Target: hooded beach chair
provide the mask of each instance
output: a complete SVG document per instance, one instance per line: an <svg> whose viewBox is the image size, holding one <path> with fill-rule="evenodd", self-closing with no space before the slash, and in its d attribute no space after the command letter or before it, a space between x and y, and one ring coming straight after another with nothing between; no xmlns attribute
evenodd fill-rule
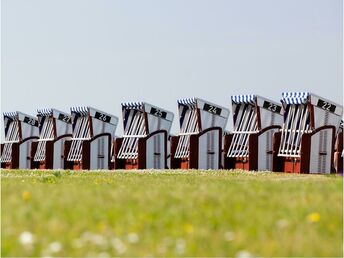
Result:
<svg viewBox="0 0 344 258"><path fill-rule="evenodd" d="M111 145L115 135L115 131L118 123L118 119L117 117L91 107L71 107L72 121L72 125L73 135L71 140L65 142L65 152L66 162L65 167L72 169L109 169L111 160L110 155Z"/></svg>
<svg viewBox="0 0 344 258"><path fill-rule="evenodd" d="M39 163L39 169L64 169L64 159L64 144L66 140L70 140L72 136L72 120L70 115L61 111L54 109L40 109L36 111L39 123L39 138L34 157L34 161Z"/></svg>
<svg viewBox="0 0 344 258"><path fill-rule="evenodd" d="M38 122L37 118L31 116L20 112L7 112L3 113L4 120L5 140L1 147L0 160L2 168L15 169L29 169L34 167L32 151L32 144L38 139L39 131L38 126Z"/></svg>
<svg viewBox="0 0 344 258"><path fill-rule="evenodd" d="M113 158L115 169L165 169L169 167L168 162L169 151L168 146L168 138L173 120L173 113L144 102L127 102L122 104L122 111L124 134L121 138L116 138L114 145L114 153Z"/></svg>
<svg viewBox="0 0 344 258"><path fill-rule="evenodd" d="M343 107L329 100L308 92L283 92L281 101L284 109L284 122L281 131L275 134L275 143L273 171L279 171L299 173L331 173L333 170L333 164L335 137L339 127L343 112Z"/></svg>
<svg viewBox="0 0 344 258"><path fill-rule="evenodd" d="M233 131L225 135L225 142L224 147L225 153L224 164L224 168L229 169L262 170L272 170L273 150L273 134L281 128L283 121L282 105L269 99L256 95L235 95L231 97L234 129Z"/></svg>
<svg viewBox="0 0 344 258"><path fill-rule="evenodd" d="M190 169L217 169L221 168L222 157L222 140L223 134L229 115L229 110L226 108L198 98L187 98L185 99L178 99L178 104L180 131L178 135L171 137L171 168Z"/></svg>

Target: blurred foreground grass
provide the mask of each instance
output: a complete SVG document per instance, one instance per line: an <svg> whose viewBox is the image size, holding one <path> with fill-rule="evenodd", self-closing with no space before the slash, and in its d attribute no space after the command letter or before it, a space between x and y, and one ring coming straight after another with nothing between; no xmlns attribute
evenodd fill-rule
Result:
<svg viewBox="0 0 344 258"><path fill-rule="evenodd" d="M343 226L343 214L342 177L336 176L257 173L234 171L166 171L124 172L22 171L1 170L1 199L2 203L1 216L1 252L2 256L103 256L291 256L342 256Z"/></svg>

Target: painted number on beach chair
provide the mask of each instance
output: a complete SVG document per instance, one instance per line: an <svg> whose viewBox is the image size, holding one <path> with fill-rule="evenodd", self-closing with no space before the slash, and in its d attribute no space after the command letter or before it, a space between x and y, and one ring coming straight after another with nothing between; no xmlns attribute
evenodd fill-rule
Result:
<svg viewBox="0 0 344 258"><path fill-rule="evenodd" d="M336 109L336 105L330 103L321 99L319 99L317 105L319 107L327 111L329 111L333 113L333 111L334 113Z"/></svg>
<svg viewBox="0 0 344 258"><path fill-rule="evenodd" d="M217 107L214 106L209 104L205 103L203 109L204 110L213 114L220 115L222 110L221 108Z"/></svg>
<svg viewBox="0 0 344 258"><path fill-rule="evenodd" d="M263 108L267 109L272 112L279 113L280 113L282 107L276 104L272 103L268 101L264 101L263 106Z"/></svg>
<svg viewBox="0 0 344 258"><path fill-rule="evenodd" d="M58 119L66 123L71 123L71 117L67 115L60 113L58 117Z"/></svg>
<svg viewBox="0 0 344 258"><path fill-rule="evenodd" d="M102 113L98 112L95 113L95 118L104 122L105 122L109 123L111 119L111 117Z"/></svg>
<svg viewBox="0 0 344 258"><path fill-rule="evenodd" d="M167 112L159 110L159 109L152 107L150 111L150 115L151 114L158 117L165 118L166 118L167 114Z"/></svg>
<svg viewBox="0 0 344 258"><path fill-rule="evenodd" d="M30 125L38 127L38 121L32 118L28 117L25 116L24 118L24 122Z"/></svg>

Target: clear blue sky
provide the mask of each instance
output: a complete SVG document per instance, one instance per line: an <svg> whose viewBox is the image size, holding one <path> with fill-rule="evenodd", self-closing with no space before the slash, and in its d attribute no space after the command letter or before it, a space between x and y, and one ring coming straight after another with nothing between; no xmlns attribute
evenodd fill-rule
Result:
<svg viewBox="0 0 344 258"><path fill-rule="evenodd" d="M34 115L37 108L53 107L67 112L72 105L89 105L121 117L120 103L126 101L146 101L177 113L176 98L196 96L229 107L230 95L255 93L279 101L282 91L310 91L339 103L343 102L343 52L343 0L155 0L125 0L119 1L100 0L1 0L1 112L19 110ZM177 119L175 119L172 133L178 133ZM122 135L121 125L115 134Z"/></svg>

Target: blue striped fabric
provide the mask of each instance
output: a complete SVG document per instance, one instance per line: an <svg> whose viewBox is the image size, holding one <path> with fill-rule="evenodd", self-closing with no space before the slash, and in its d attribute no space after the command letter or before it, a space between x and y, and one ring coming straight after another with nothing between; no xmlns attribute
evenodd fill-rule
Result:
<svg viewBox="0 0 344 258"><path fill-rule="evenodd" d="M72 113L79 113L84 115L88 114L89 110L89 108L85 106L73 106L75 107L71 107L70 109Z"/></svg>
<svg viewBox="0 0 344 258"><path fill-rule="evenodd" d="M196 103L196 98L182 98L184 99L179 99L177 100L178 104L187 105L195 105Z"/></svg>
<svg viewBox="0 0 344 258"><path fill-rule="evenodd" d="M3 112L3 116L6 117L12 118L13 119L17 117L18 113L16 112Z"/></svg>
<svg viewBox="0 0 344 258"><path fill-rule="evenodd" d="M309 92L283 92L281 101L286 104L302 104L306 103L310 94Z"/></svg>
<svg viewBox="0 0 344 258"><path fill-rule="evenodd" d="M122 105L122 107L129 109L143 109L144 103L145 102L124 102L120 104Z"/></svg>
<svg viewBox="0 0 344 258"><path fill-rule="evenodd" d="M37 111L38 115L43 116L51 116L53 113L53 109L49 108L45 108L43 109L38 109Z"/></svg>
<svg viewBox="0 0 344 258"><path fill-rule="evenodd" d="M248 94L250 95L233 95L232 94L231 99L234 103L241 104L239 103L255 104L256 99L256 95L252 94Z"/></svg>

